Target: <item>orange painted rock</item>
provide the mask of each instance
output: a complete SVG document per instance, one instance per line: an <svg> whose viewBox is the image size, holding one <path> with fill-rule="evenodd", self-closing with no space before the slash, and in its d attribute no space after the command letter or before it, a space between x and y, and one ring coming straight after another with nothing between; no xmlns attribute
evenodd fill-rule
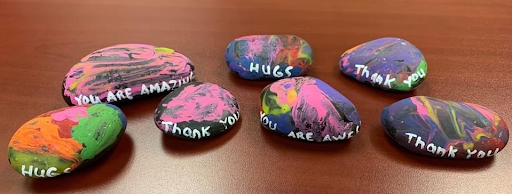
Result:
<svg viewBox="0 0 512 194"><path fill-rule="evenodd" d="M126 118L123 112L117 106L106 104L98 104L96 105L88 105L63 108L45 113L30 120L20 127L12 137L8 147L8 155L9 161L13 168L24 176L36 178L43 178L54 177L65 173L69 173L76 169L94 161L99 158L111 149L118 142L126 127Z"/></svg>

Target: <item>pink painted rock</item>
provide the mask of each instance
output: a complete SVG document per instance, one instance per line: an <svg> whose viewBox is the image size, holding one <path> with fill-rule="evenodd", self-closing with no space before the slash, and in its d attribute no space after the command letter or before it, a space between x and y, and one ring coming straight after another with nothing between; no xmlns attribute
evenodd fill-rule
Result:
<svg viewBox="0 0 512 194"><path fill-rule="evenodd" d="M167 95L160 103L155 112L155 123L159 129L170 135L186 139L206 139L220 134L232 128L239 119L240 115L240 111L238 103L233 95L228 91L218 85L206 82L192 82L181 87Z"/></svg>
<svg viewBox="0 0 512 194"><path fill-rule="evenodd" d="M278 134L286 136L293 139L312 142L329 142L346 140L355 136L359 131L361 124L361 120L358 111L352 102L328 84L319 79L312 77L295 77L291 78L285 78L272 83L265 87L260 95L260 122L265 128Z"/></svg>
<svg viewBox="0 0 512 194"><path fill-rule="evenodd" d="M128 102L140 98L160 93L169 92L191 81L194 76L194 67L189 59L182 54L168 48L142 44L122 44L100 49L88 55L75 64L65 76L63 84L63 96L66 102L70 105L97 104L98 103L115 103Z"/></svg>

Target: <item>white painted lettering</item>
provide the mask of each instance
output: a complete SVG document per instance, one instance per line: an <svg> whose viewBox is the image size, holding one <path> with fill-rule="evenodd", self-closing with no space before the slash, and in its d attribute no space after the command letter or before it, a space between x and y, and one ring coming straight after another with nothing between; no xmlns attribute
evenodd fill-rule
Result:
<svg viewBox="0 0 512 194"><path fill-rule="evenodd" d="M418 74L420 78L424 78L426 75L423 69L421 69L416 73Z"/></svg>
<svg viewBox="0 0 512 194"><path fill-rule="evenodd" d="M32 164L31 167L30 165L28 171L25 170L25 167L27 166L23 165L22 164L21 173L23 176L29 175L27 176L32 177L33 173L33 168Z"/></svg>
<svg viewBox="0 0 512 194"><path fill-rule="evenodd" d="M156 84L150 85L150 89L149 89L151 94L155 92L158 93L162 92L161 91L160 87L158 83L154 83Z"/></svg>
<svg viewBox="0 0 512 194"><path fill-rule="evenodd" d="M170 91L171 89L171 88L168 83L164 81L164 82L161 83L161 89L160 87L161 92Z"/></svg>
<svg viewBox="0 0 512 194"><path fill-rule="evenodd" d="M34 171L34 176L37 177L44 178L45 176L45 170L43 169L40 170L40 174L38 174L39 169L37 168L35 168Z"/></svg>
<svg viewBox="0 0 512 194"><path fill-rule="evenodd" d="M89 98L92 104L96 104L101 103L100 98L99 100L99 96L96 96L90 95Z"/></svg>
<svg viewBox="0 0 512 194"><path fill-rule="evenodd" d="M416 73L415 73L411 75L413 81L417 81L419 77Z"/></svg>
<svg viewBox="0 0 512 194"><path fill-rule="evenodd" d="M69 167L67 168L62 172L66 173L70 173L71 172L71 168Z"/></svg>
<svg viewBox="0 0 512 194"><path fill-rule="evenodd" d="M416 139L415 147L419 147L417 146L420 145L420 148L423 149L424 149L425 145L425 142L421 140L421 138L419 135Z"/></svg>
<svg viewBox="0 0 512 194"><path fill-rule="evenodd" d="M332 141L328 133L325 137L324 135L323 142L329 141Z"/></svg>
<svg viewBox="0 0 512 194"><path fill-rule="evenodd" d="M294 68L291 66L289 66L285 68L285 71L286 77L290 77L292 75L291 72L291 70Z"/></svg>
<svg viewBox="0 0 512 194"><path fill-rule="evenodd" d="M270 65L262 65L262 73L266 75L271 75Z"/></svg>
<svg viewBox="0 0 512 194"><path fill-rule="evenodd" d="M134 99L133 98L131 91L131 88L126 88L124 92L125 92L126 98L128 98L130 100Z"/></svg>
<svg viewBox="0 0 512 194"><path fill-rule="evenodd" d="M357 68L356 73L356 74L360 74L362 69L366 67L365 65L356 64L355 67Z"/></svg>
<svg viewBox="0 0 512 194"><path fill-rule="evenodd" d="M473 155L477 153L477 150L471 151L471 149L467 149L467 155L466 159L470 159L472 156Z"/></svg>
<svg viewBox="0 0 512 194"><path fill-rule="evenodd" d="M190 79L191 78L187 77L183 79L183 84L189 83Z"/></svg>
<svg viewBox="0 0 512 194"><path fill-rule="evenodd" d="M375 83L377 78L378 75L379 77L378 73L375 73L371 75L370 79Z"/></svg>
<svg viewBox="0 0 512 194"><path fill-rule="evenodd" d="M262 121L264 125L268 125L269 123L269 119L266 117L264 117Z"/></svg>
<svg viewBox="0 0 512 194"><path fill-rule="evenodd" d="M181 127L180 129L177 125L178 124L173 124L172 134L173 133L174 134L178 133L177 134L181 135L182 133Z"/></svg>
<svg viewBox="0 0 512 194"><path fill-rule="evenodd" d="M499 148L496 148L493 154L492 151L493 150L489 150L487 154L487 157L490 157L494 155L499 152Z"/></svg>
<svg viewBox="0 0 512 194"><path fill-rule="evenodd" d="M412 86L411 77L412 76L409 76L408 79L403 81L404 83L408 84L409 88L410 87Z"/></svg>
<svg viewBox="0 0 512 194"><path fill-rule="evenodd" d="M223 119L225 120L220 120L219 123L223 124L225 128L226 130L228 126L225 124L227 124L226 121L227 123L227 118Z"/></svg>
<svg viewBox="0 0 512 194"><path fill-rule="evenodd" d="M313 133L312 132L308 132L307 134L306 132L306 140L309 141L314 141L313 137L312 139Z"/></svg>
<svg viewBox="0 0 512 194"><path fill-rule="evenodd" d="M210 136L210 134L208 130L210 129L210 126L205 127L207 128L203 127L202 126L201 133L202 131L202 136L205 137Z"/></svg>
<svg viewBox="0 0 512 194"><path fill-rule="evenodd" d="M297 132L296 135L298 139L301 139L305 140L305 138L303 132Z"/></svg>
<svg viewBox="0 0 512 194"><path fill-rule="evenodd" d="M78 105L82 105L82 99L83 95L81 95L77 97L76 96L74 97L78 104Z"/></svg>
<svg viewBox="0 0 512 194"><path fill-rule="evenodd" d="M192 138L192 131L189 127L185 127L183 130L183 134L184 136Z"/></svg>
<svg viewBox="0 0 512 194"><path fill-rule="evenodd" d="M272 122L269 122L269 128L274 131L275 131L277 127L277 123L274 123L273 128L272 126Z"/></svg>
<svg viewBox="0 0 512 194"><path fill-rule="evenodd" d="M172 89L174 89L176 88L177 81L175 80L170 80L169 83L170 84L174 85L172 87Z"/></svg>
<svg viewBox="0 0 512 194"><path fill-rule="evenodd" d="M412 133L406 133L404 134L408 136L408 143L411 143L412 138L415 137L413 138L417 137L417 135Z"/></svg>
<svg viewBox="0 0 512 194"><path fill-rule="evenodd" d="M344 133L340 134L336 137L337 136L332 136L332 137L334 141L344 140L346 137L347 133L345 131Z"/></svg>
<svg viewBox="0 0 512 194"><path fill-rule="evenodd" d="M355 132L351 131L348 133L348 135L347 139L349 139L353 137L353 133Z"/></svg>
<svg viewBox="0 0 512 194"><path fill-rule="evenodd" d="M395 81L397 79L393 78L390 78L390 77L389 73L386 77L386 79L384 83L384 85L386 85L390 88L392 88L391 83Z"/></svg>
<svg viewBox="0 0 512 194"><path fill-rule="evenodd" d="M81 103L85 104L89 104L90 102L89 98L87 96L83 96L82 100L84 101Z"/></svg>
<svg viewBox="0 0 512 194"><path fill-rule="evenodd" d="M165 127L164 131L167 133L169 130L170 126L174 125L173 124L172 122L166 122L164 121L161 123L165 125Z"/></svg>
<svg viewBox="0 0 512 194"><path fill-rule="evenodd" d="M478 150L477 158L483 158L487 155L486 154L484 151L480 150L479 152Z"/></svg>
<svg viewBox="0 0 512 194"><path fill-rule="evenodd" d="M449 153L448 152L448 157L455 158L456 154L456 153L458 150L459 149L454 149L453 146L450 146Z"/></svg>
<svg viewBox="0 0 512 194"><path fill-rule="evenodd" d="M230 117L229 115L228 120L229 125L234 125L235 121L235 120L231 115Z"/></svg>
<svg viewBox="0 0 512 194"><path fill-rule="evenodd" d="M118 100L121 100L126 98L123 93L122 91L117 91L116 95Z"/></svg>
<svg viewBox="0 0 512 194"><path fill-rule="evenodd" d="M280 66L275 66L273 70L273 76L277 78L279 78L283 77L284 74L282 72L278 71L280 68Z"/></svg>
<svg viewBox="0 0 512 194"><path fill-rule="evenodd" d="M443 157L446 153L446 150L444 148L437 146L437 150L436 154L439 155L441 156L439 157Z"/></svg>
<svg viewBox="0 0 512 194"><path fill-rule="evenodd" d="M197 137L197 139L201 139L201 131L200 131L196 129L195 129L191 132L193 133L192 138L196 139L195 138Z"/></svg>
<svg viewBox="0 0 512 194"><path fill-rule="evenodd" d="M259 64L256 63L256 64L252 62L251 62L249 71L251 72L255 72L258 73L259 71Z"/></svg>
<svg viewBox="0 0 512 194"><path fill-rule="evenodd" d="M46 173L46 177L51 177L49 178L54 177L60 175L60 173L53 173L58 170L56 169L58 168L53 167L49 167L51 168L47 169Z"/></svg>
<svg viewBox="0 0 512 194"><path fill-rule="evenodd" d="M437 145L436 147L433 143L431 143L427 145L426 149L427 151L433 153L431 154L435 154L436 150Z"/></svg>
<svg viewBox="0 0 512 194"><path fill-rule="evenodd" d="M150 95L149 90L145 84L142 84L141 89L141 95L149 95L149 93Z"/></svg>
<svg viewBox="0 0 512 194"><path fill-rule="evenodd" d="M296 138L295 134L292 130L288 135L288 137Z"/></svg>

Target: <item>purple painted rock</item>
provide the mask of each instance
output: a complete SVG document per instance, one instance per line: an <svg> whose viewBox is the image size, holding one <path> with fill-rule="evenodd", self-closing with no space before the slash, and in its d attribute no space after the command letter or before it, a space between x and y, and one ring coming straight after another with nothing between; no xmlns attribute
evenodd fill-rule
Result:
<svg viewBox="0 0 512 194"><path fill-rule="evenodd" d="M381 120L387 134L396 142L401 146L413 152L434 157L453 158L468 159L489 157L493 156L505 147L509 138L509 130L507 125L501 116L487 108L474 104L468 103L447 101L423 96L415 96L397 102L385 108L382 113Z"/></svg>
<svg viewBox="0 0 512 194"><path fill-rule="evenodd" d="M240 118L240 112L238 103L233 95L228 91L218 85L206 82L192 82L181 87L167 95L160 103L155 112L155 123L159 129L173 136L186 139L204 139L216 136L231 129Z"/></svg>
<svg viewBox="0 0 512 194"><path fill-rule="evenodd" d="M225 57L228 67L242 78L251 80L274 79L304 75L313 62L313 54L310 45L303 39L294 35L253 35L235 39L229 44L225 53Z"/></svg>
<svg viewBox="0 0 512 194"><path fill-rule="evenodd" d="M262 90L261 97L260 122L265 128L288 137L305 141L320 142L338 141L351 138L358 133L361 123L358 113L354 105L345 97L323 81L312 77L296 77L292 78L281 79L267 86Z"/></svg>
<svg viewBox="0 0 512 194"><path fill-rule="evenodd" d="M171 49L163 47L158 47L142 44L121 44L101 49L90 54L85 57L72 67L64 79L63 86L63 96L66 102L70 105L75 105L105 103L120 103L129 101L151 95L171 91L191 81L194 76L194 67L191 62L186 56Z"/></svg>
<svg viewBox="0 0 512 194"><path fill-rule="evenodd" d="M380 38L357 46L350 49L343 53L339 61L340 69L342 73L363 83L368 84L374 87L386 90L395 91L408 91L412 90L421 84L425 80L427 73L427 64L423 55L414 45L405 40L398 38Z"/></svg>

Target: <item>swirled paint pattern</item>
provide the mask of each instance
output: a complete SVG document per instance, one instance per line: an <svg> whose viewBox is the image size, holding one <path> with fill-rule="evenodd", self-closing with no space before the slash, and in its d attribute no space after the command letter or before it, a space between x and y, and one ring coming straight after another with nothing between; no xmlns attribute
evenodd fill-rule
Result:
<svg viewBox="0 0 512 194"><path fill-rule="evenodd" d="M64 98L68 104L73 105L105 103L126 102L147 95L170 91L192 80L194 76L194 67L189 59L182 54L168 48L142 44L121 44L101 49L90 54L85 57L72 67L65 77L63 84L63 94Z"/></svg>
<svg viewBox="0 0 512 194"><path fill-rule="evenodd" d="M155 111L155 122L158 128L172 135L179 137L193 139L199 139L214 136L230 129L239 118L240 112L238 103L233 95L228 91L218 85L206 82L192 82L172 92L163 99L158 107ZM206 133L201 133L201 135L194 135L194 130L208 129ZM185 133L186 128L191 129L190 134ZM174 128L175 130L169 129Z"/></svg>
<svg viewBox="0 0 512 194"><path fill-rule="evenodd" d="M415 96L397 102L385 108L382 113L381 120L387 134L400 145L411 151L430 156L456 158L476 158L489 157L502 150L507 144L509 137L509 130L507 124L501 116L485 107L470 103L447 101L424 96ZM449 155L449 150L458 150L450 155ZM443 155L443 150L447 151Z"/></svg>
<svg viewBox="0 0 512 194"><path fill-rule="evenodd" d="M9 160L14 169L26 176L38 178L44 178L51 177L65 173L69 173L85 163L94 161L98 155L107 151L116 143L126 127L126 118L123 112L118 108L113 105L103 104L87 105L63 108L43 114L27 122L17 130L11 139L8 148L8 154Z"/></svg>
<svg viewBox="0 0 512 194"><path fill-rule="evenodd" d="M328 141L334 141L348 139L358 133L361 122L357 111L355 107L348 99L324 82L318 79L310 77L297 77L295 78L288 78L277 81L267 86L261 93L261 108L260 117L262 125L268 129L293 138L309 141L323 142Z"/></svg>
<svg viewBox="0 0 512 194"><path fill-rule="evenodd" d="M354 47L343 53L339 61L339 67L342 73L361 82L381 89L393 91L408 91L412 90L421 84L426 79L427 71L427 64L425 58L418 48L409 42L399 38L380 38Z"/></svg>
<svg viewBox="0 0 512 194"><path fill-rule="evenodd" d="M234 39L228 46L225 55L228 67L242 78L251 80L268 79L278 79L288 77L293 77L306 74L313 61L313 54L310 45L302 38L292 35L253 35Z"/></svg>

